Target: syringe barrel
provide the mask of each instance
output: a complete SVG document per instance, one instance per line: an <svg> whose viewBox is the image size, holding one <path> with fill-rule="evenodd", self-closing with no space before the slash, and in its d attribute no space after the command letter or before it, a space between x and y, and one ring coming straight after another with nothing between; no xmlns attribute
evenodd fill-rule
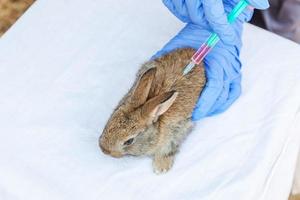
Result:
<svg viewBox="0 0 300 200"><path fill-rule="evenodd" d="M193 56L191 60L197 64L199 64L204 58L212 49L217 43L219 41L219 37L214 33L215 34L211 34L209 38L207 40L197 51Z"/></svg>

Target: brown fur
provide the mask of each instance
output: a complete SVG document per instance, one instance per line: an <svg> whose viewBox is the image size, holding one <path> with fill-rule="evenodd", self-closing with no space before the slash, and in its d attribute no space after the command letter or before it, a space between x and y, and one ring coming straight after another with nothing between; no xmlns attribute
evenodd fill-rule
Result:
<svg viewBox="0 0 300 200"><path fill-rule="evenodd" d="M182 74L184 68L188 63L195 50L188 48L176 50L155 60L147 62L141 67L134 85L121 101L108 121L106 126L99 140L100 146L103 152L115 157L120 157L124 155L148 155L153 157L153 167L155 172L160 173L168 171L172 166L174 157L181 142L192 127L191 114L199 96L206 82L203 64L196 67L184 77ZM125 142L132 138L134 142L129 145Z"/></svg>
<svg viewBox="0 0 300 200"><path fill-rule="evenodd" d="M31 4L35 2L35 0L0 0L0 36L9 29L10 26L22 15Z"/></svg>

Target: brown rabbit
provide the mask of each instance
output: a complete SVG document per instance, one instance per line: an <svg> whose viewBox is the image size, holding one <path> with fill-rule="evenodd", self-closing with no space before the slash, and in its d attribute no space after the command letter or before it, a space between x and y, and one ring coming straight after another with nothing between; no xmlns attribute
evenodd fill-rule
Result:
<svg viewBox="0 0 300 200"><path fill-rule="evenodd" d="M189 48L182 48L149 62L144 64L137 75L137 79L133 86L130 90L120 102L108 121L104 130L99 140L99 144L103 152L114 157L120 157L126 155L147 155L153 157L153 166L154 172L159 173L167 172L172 166L175 155L180 144L192 127L191 114L199 96L206 82L204 68L202 64L197 66L187 74L183 76L183 70L190 60L195 51Z"/></svg>

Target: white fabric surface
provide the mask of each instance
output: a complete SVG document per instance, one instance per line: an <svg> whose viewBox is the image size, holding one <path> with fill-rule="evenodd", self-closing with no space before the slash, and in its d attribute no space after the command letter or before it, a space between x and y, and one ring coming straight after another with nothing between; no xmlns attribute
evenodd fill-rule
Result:
<svg viewBox="0 0 300 200"><path fill-rule="evenodd" d="M199 121L195 129L184 143L171 171L161 177L152 173L150 158L129 158L115 159L102 154L98 147L98 138L102 129L112 110L131 85L138 67L165 44L182 26L163 6L159 0L103 0L99 1L91 0L39 0L0 41L0 199L49 200L71 199L76 200L87 199L91 200L108 199L183 199L252 200L260 199L281 200L287 197L290 188L296 155L300 140L295 124L300 102L300 46L247 24L244 35L242 95L230 109L223 114Z"/></svg>

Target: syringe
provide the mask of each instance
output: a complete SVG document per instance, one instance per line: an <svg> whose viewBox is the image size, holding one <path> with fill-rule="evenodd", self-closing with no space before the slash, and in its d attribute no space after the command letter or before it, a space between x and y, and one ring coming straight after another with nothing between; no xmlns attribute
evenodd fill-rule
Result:
<svg viewBox="0 0 300 200"><path fill-rule="evenodd" d="M212 49L220 39L216 33L212 33L208 39L202 45L196 52L192 57L190 63L187 65L186 66L183 71L183 75L185 75L193 69L196 64L200 64L200 63L204 58ZM243 11L249 4L246 0L241 0L233 9L229 14L227 17L229 23L232 24L235 20Z"/></svg>

